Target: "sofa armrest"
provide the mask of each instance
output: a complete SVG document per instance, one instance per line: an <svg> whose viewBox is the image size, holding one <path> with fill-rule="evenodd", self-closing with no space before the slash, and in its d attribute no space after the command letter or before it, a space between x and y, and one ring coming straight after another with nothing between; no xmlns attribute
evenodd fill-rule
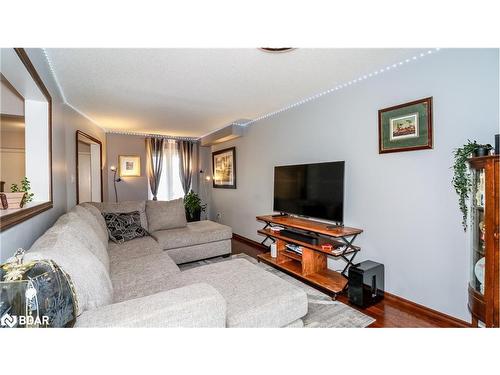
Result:
<svg viewBox="0 0 500 375"><path fill-rule="evenodd" d="M226 327L226 302L222 295L209 285L200 283L174 289L148 296L108 305L92 310L86 311L77 318L75 327Z"/></svg>

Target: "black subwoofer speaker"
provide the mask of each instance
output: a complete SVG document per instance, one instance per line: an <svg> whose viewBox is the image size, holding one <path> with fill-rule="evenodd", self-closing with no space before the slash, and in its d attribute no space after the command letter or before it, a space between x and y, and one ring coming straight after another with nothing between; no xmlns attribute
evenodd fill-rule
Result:
<svg viewBox="0 0 500 375"><path fill-rule="evenodd" d="M384 265L373 261L368 260L349 267L348 278L348 294L349 302L360 307L367 307L381 300L384 295Z"/></svg>

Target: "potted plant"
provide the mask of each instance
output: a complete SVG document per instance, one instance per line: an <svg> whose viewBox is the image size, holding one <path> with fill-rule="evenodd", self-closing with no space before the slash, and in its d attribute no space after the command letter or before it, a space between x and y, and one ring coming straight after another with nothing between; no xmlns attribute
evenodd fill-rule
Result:
<svg viewBox="0 0 500 375"><path fill-rule="evenodd" d="M204 212L206 209L206 204L201 204L201 200L198 195L192 190L187 194L185 195L184 200L185 209L186 213L186 217L188 222L199 221L201 216L201 212Z"/></svg>
<svg viewBox="0 0 500 375"><path fill-rule="evenodd" d="M31 188L30 181L25 176L21 182L21 188L15 183L11 185L11 193L6 193L9 208L19 208L23 207L27 203L33 201L34 193L31 193Z"/></svg>
<svg viewBox="0 0 500 375"><path fill-rule="evenodd" d="M459 198L459 207L462 213L462 224L465 232L467 228L467 222L468 210L467 203L472 186L471 174L467 165L467 160L471 157L486 156L492 148L492 146L488 144L482 145L477 143L476 141L472 142L468 139L468 143L454 151L454 163L453 168L454 172L454 176L452 180L453 186Z"/></svg>

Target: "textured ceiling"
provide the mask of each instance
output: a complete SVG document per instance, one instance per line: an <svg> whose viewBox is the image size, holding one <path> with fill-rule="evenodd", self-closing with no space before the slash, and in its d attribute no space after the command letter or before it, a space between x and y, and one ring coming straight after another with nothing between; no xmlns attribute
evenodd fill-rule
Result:
<svg viewBox="0 0 500 375"><path fill-rule="evenodd" d="M45 49L68 102L107 129L154 133L182 136L201 136L239 119L251 119L291 104L301 99L412 56L423 51L414 49L296 49L286 53L268 53L256 49Z"/></svg>

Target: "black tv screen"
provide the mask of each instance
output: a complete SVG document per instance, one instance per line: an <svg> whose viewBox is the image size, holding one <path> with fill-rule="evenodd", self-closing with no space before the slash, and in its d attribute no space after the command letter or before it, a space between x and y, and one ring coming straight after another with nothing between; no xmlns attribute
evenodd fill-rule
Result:
<svg viewBox="0 0 500 375"><path fill-rule="evenodd" d="M344 161L322 163L280 166L275 167L274 182L274 211L327 220L342 223L343 219L344 173Z"/></svg>

